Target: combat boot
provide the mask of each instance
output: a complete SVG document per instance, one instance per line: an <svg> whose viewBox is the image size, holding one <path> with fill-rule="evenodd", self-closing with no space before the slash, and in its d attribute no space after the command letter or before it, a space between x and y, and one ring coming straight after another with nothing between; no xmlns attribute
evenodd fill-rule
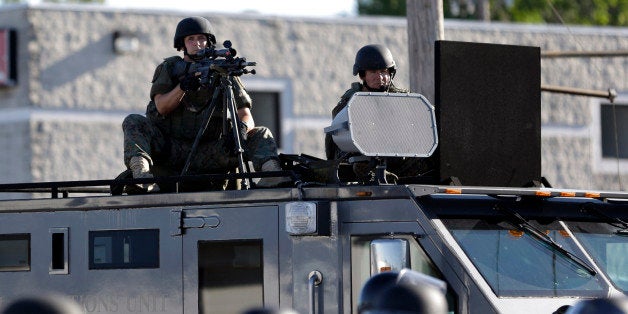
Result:
<svg viewBox="0 0 628 314"><path fill-rule="evenodd" d="M255 185L260 188L270 188L277 187L291 183L291 179L288 177L264 177L259 180L259 182ZM281 171L283 170L280 165L279 161L275 159L270 159L264 163L261 167L260 171L264 172L271 171Z"/></svg>
<svg viewBox="0 0 628 314"><path fill-rule="evenodd" d="M132 172L133 178L153 178L153 176L150 172L150 166L148 161L146 158L139 156L135 156L130 159L129 167ZM160 190L158 185L155 183L145 183L143 184L135 184L126 186L126 190L127 194L132 194L152 192L157 192Z"/></svg>

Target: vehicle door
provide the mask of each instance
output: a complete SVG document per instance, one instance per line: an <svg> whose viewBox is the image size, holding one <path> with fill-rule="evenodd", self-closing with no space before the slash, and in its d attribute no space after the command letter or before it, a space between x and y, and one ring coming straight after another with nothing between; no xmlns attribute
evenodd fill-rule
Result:
<svg viewBox="0 0 628 314"><path fill-rule="evenodd" d="M340 205L341 219L341 236L343 240L344 255L351 257L345 260L351 264L344 268L350 270L343 275L346 281L351 283L351 289L347 289L344 293L344 299L351 302L344 302L344 313L357 313L358 298L361 288L370 277L380 272L405 268L410 268L421 273L446 281L448 288L447 297L451 313L460 313L459 305L459 298L468 294L465 288L451 273L450 267L443 262L444 258L434 245L421 224L425 219L412 202L407 202L403 200L383 200L379 201L355 202Z"/></svg>
<svg viewBox="0 0 628 314"><path fill-rule="evenodd" d="M216 314L221 313L240 313L250 308L266 306L276 307L279 303L278 262L278 206L237 206L235 207L208 207L186 208L181 211L182 251L184 298L184 313Z"/></svg>

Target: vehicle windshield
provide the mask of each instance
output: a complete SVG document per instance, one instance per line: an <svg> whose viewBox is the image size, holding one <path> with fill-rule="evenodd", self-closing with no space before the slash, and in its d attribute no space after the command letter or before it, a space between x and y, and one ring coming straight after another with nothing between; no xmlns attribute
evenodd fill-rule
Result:
<svg viewBox="0 0 628 314"><path fill-rule="evenodd" d="M598 276L593 276L585 269L567 256L559 252L506 220L489 218L475 219L463 218L465 219L442 219L458 243L496 294L501 297L560 296L590 296L601 297L605 296L605 290ZM571 237L557 221L541 223L530 219L529 223L546 234L564 249L583 259L584 257Z"/></svg>
<svg viewBox="0 0 628 314"><path fill-rule="evenodd" d="M568 227L592 257L596 263L606 274L616 287L626 293L628 293L628 237L617 230L625 230L605 222L566 222Z"/></svg>

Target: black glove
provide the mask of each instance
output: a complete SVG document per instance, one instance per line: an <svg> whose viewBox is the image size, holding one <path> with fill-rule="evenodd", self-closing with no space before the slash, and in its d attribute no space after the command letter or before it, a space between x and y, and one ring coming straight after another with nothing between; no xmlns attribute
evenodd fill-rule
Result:
<svg viewBox="0 0 628 314"><path fill-rule="evenodd" d="M191 73L180 79L180 88L184 91L188 92L189 91L198 91L200 88L201 84L200 77Z"/></svg>

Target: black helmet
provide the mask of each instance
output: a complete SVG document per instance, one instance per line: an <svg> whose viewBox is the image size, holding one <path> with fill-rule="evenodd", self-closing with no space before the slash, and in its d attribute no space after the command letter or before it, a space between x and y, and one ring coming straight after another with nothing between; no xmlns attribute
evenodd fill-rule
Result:
<svg viewBox="0 0 628 314"><path fill-rule="evenodd" d="M213 29L210 22L206 18L198 16L192 16L194 17L189 17L182 20L178 23L174 37L174 46L177 50L181 50L184 46L183 39L187 36L197 34L205 34L208 38L208 40L212 45L216 43L216 39L213 33Z"/></svg>
<svg viewBox="0 0 628 314"><path fill-rule="evenodd" d="M370 70L385 69L383 68L389 69L392 77L396 71L396 64L389 49L382 45L376 44L371 44L363 47L358 50L353 68L353 75L357 75L361 71Z"/></svg>
<svg viewBox="0 0 628 314"><path fill-rule="evenodd" d="M57 295L47 295L45 296L25 296L14 300L7 305L7 307L3 308L0 312L4 314L21 314L28 313L51 314L77 314L84 313L81 306L72 299L65 296Z"/></svg>
<svg viewBox="0 0 628 314"><path fill-rule="evenodd" d="M394 286L397 279L399 273L394 271L388 271L386 272L380 273L373 276L364 284L361 290L358 301L358 313L368 310L373 309L373 305L377 297L385 290L390 287Z"/></svg>
<svg viewBox="0 0 628 314"><path fill-rule="evenodd" d="M262 307L258 307L260 308L254 307L256 308L251 308L242 313L245 314L296 314L298 313L290 309L283 309L279 310L272 308Z"/></svg>
<svg viewBox="0 0 628 314"><path fill-rule="evenodd" d="M362 314L375 313L423 313L438 314L447 313L448 307L445 296L446 288L446 284L442 281L406 268L398 272L391 271L378 274L372 277L366 282L361 291L358 306L358 313Z"/></svg>
<svg viewBox="0 0 628 314"><path fill-rule="evenodd" d="M593 314L597 313L614 314L624 314L628 313L628 299L624 297L616 297L612 298L601 298L586 300L581 301L570 307L566 312L568 314Z"/></svg>

